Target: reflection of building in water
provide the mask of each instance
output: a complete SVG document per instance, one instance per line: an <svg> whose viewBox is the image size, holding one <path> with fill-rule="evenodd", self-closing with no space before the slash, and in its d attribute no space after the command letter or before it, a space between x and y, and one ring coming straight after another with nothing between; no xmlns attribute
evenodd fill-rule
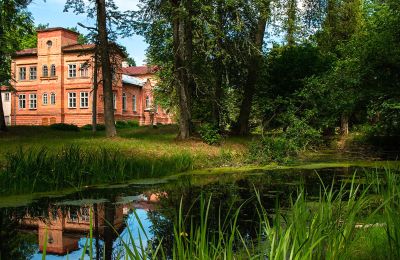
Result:
<svg viewBox="0 0 400 260"><path fill-rule="evenodd" d="M108 237L106 230L110 222L119 233L124 228L125 218L133 209L143 209L147 211L153 209L154 197L150 195L149 198L140 196L140 199L127 203L115 204L102 202L95 205L94 204L77 206L59 206L53 205L49 207L47 214L41 214L49 217L32 217L28 212L21 222L23 229L38 229L39 250L42 252L47 235L46 253L52 254L65 255L78 249L79 247L78 243L81 238L89 233L90 229L90 219L92 211L92 229L94 234L97 227L99 239L104 241L108 239L114 240L116 237L115 231L111 232L112 237Z"/></svg>

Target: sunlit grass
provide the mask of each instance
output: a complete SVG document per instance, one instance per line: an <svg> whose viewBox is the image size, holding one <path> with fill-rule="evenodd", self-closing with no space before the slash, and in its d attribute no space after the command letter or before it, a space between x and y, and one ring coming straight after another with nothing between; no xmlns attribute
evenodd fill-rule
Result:
<svg viewBox="0 0 400 260"><path fill-rule="evenodd" d="M49 152L56 151L64 146L73 145L81 146L88 149L97 148L101 148L121 151L124 155L139 157L159 157L185 153L190 154L194 159L193 164L195 168L214 167L224 165L237 165L242 163L247 149L246 145L250 139L243 138L238 140L238 138L229 138L225 139L221 146L210 146L197 139L193 139L186 141L180 141L176 140L177 132L176 126L161 126L155 129L151 127L143 127L118 130L118 137L110 139L104 137L104 132L93 133L88 130L82 130L79 132L69 132L53 130L47 127L23 126L15 127L11 127L8 133L4 133L0 134L0 165L4 163L7 152L16 152L21 146L23 149L32 148L36 148L46 146Z"/></svg>

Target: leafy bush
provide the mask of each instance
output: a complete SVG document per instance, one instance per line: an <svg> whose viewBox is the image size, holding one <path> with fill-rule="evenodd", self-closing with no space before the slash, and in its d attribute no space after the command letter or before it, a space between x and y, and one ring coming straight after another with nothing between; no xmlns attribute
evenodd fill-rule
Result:
<svg viewBox="0 0 400 260"><path fill-rule="evenodd" d="M140 127L139 126L139 122L136 120L131 120L127 121L128 126L132 128Z"/></svg>
<svg viewBox="0 0 400 260"><path fill-rule="evenodd" d="M73 124L57 123L58 124L54 124L50 125L50 128L55 130L66 131L73 131L77 132L79 131L79 127L78 126Z"/></svg>
<svg viewBox="0 0 400 260"><path fill-rule="evenodd" d="M200 126L198 131L201 137L204 142L210 145L218 144L220 143L222 138L217 127L214 125L210 124L206 123L208 124L203 124Z"/></svg>
<svg viewBox="0 0 400 260"><path fill-rule="evenodd" d="M97 124L96 129L98 131L104 131L105 129L105 125L103 124ZM86 130L92 130L92 125L90 124L88 124L82 127L81 128L81 129Z"/></svg>
<svg viewBox="0 0 400 260"><path fill-rule="evenodd" d="M129 126L127 122L128 121L116 121L115 125L117 129L120 129L129 128Z"/></svg>
<svg viewBox="0 0 400 260"><path fill-rule="evenodd" d="M289 127L281 135L265 137L255 141L250 144L249 154L249 158L252 162L267 163L272 161L277 162L285 162L289 161L291 157L296 156L300 152L319 144L321 141L320 132L298 119L294 119Z"/></svg>

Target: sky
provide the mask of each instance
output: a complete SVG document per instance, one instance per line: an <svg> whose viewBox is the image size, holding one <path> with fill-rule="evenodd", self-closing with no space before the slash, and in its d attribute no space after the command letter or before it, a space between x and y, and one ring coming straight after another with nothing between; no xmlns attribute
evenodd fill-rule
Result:
<svg viewBox="0 0 400 260"><path fill-rule="evenodd" d="M84 15L76 15L71 12L65 13L63 12L65 0L34 0L28 7L28 11L30 11L34 20L35 25L42 24L49 24L49 27L78 27L79 32L85 33L84 29L77 24L80 23L86 25L90 25L94 23ZM135 60L137 65L144 65L145 53L147 46L143 37L136 35L135 36L118 40L118 43L126 47L129 54ZM137 9L138 0L115 0L115 2L121 11Z"/></svg>

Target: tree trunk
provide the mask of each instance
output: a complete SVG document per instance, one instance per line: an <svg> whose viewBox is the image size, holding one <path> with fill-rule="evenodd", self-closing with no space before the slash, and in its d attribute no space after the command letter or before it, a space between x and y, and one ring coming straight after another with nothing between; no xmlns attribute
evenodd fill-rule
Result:
<svg viewBox="0 0 400 260"><path fill-rule="evenodd" d="M176 91L178 96L179 104L179 130L178 139L188 139L191 135L191 117L190 94L190 88L192 83L191 78L192 41L191 22L190 18L192 5L191 0L185 1L185 7L188 12L188 17L183 17L179 12L181 2L178 0L173 0L171 3L176 11L173 17L172 25L173 27L173 39L174 61L174 74Z"/></svg>
<svg viewBox="0 0 400 260"><path fill-rule="evenodd" d="M7 127L5 122L3 106L1 90L1 83L0 86L0 132L5 131L7 131ZM0 49L0 66L4 68L6 67L4 66L9 66L9 64L5 64L5 59L4 54ZM0 25L0 37L1 39L4 35L3 34L3 25ZM2 78L0 78L0 83L6 81L6 79ZM1 76L3 76L2 74Z"/></svg>
<svg viewBox="0 0 400 260"><path fill-rule="evenodd" d="M105 216L104 231L104 253L105 259L114 259L112 258L113 248L113 240L115 236L114 229L114 224L116 209L115 210L116 205L110 202L105 202L107 203L104 203Z"/></svg>
<svg viewBox="0 0 400 260"><path fill-rule="evenodd" d="M250 59L248 65L248 73L246 83L244 87L244 91L243 98L240 108L240 112L239 117L237 123L237 128L235 132L240 135L245 135L249 134L249 122L250 114L252 106L254 94L259 72L261 67L262 57L262 52L263 42L266 26L267 19L265 17L261 17L258 22L254 37L254 44L256 48L255 52Z"/></svg>
<svg viewBox="0 0 400 260"><path fill-rule="evenodd" d="M96 260L99 260L100 258L100 246L99 242L100 238L99 233L98 218L99 220L98 209L98 204L96 203L95 202L93 206L94 214L94 236L96 240L95 242L96 254Z"/></svg>
<svg viewBox="0 0 400 260"><path fill-rule="evenodd" d="M2 96L1 85L0 86L0 132L4 132L7 131L7 126L5 120L3 108ZM3 63L2 61L1 63Z"/></svg>
<svg viewBox="0 0 400 260"><path fill-rule="evenodd" d="M222 56L223 45L223 41L222 36L218 35L217 38L217 48L219 53L216 58L215 63L215 79L216 77L215 87L213 107L213 121L216 126L221 127L221 103L223 96L223 79L224 75L223 70L224 70ZM222 1L218 1L217 11L218 23L218 29L221 34L224 29L223 11L222 6Z"/></svg>
<svg viewBox="0 0 400 260"><path fill-rule="evenodd" d="M99 50L101 57L102 76L103 82L104 109L104 120L106 131L106 137L113 137L117 135L115 126L114 111L113 102L112 81L112 77L110 60L107 28L106 25L106 15L105 0L96 0L97 10L98 38L99 36Z"/></svg>
<svg viewBox="0 0 400 260"><path fill-rule="evenodd" d="M341 116L341 135L346 136L349 134L349 116L347 114L343 113Z"/></svg>
<svg viewBox="0 0 400 260"><path fill-rule="evenodd" d="M98 52L96 48L95 54L93 70L94 70L93 75L93 89L92 108L92 131L95 132L97 131L97 107L98 79Z"/></svg>
<svg viewBox="0 0 400 260"><path fill-rule="evenodd" d="M287 26L286 24L287 33L286 38L288 46L294 46L295 44L296 21L297 11L297 1L295 0L290 0L288 1L287 12Z"/></svg>

